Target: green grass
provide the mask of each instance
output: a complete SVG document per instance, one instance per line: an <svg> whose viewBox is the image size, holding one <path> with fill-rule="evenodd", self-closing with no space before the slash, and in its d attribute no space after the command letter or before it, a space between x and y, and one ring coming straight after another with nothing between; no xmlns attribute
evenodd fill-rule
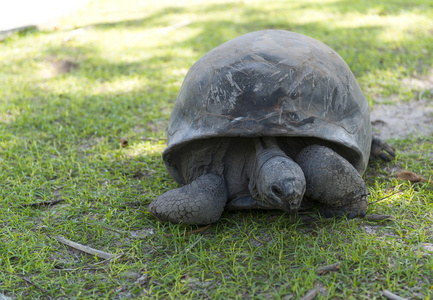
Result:
<svg viewBox="0 0 433 300"><path fill-rule="evenodd" d="M412 171L428 179L432 178L433 136L389 141L398 149L397 159L389 163L371 162L365 175L372 202L390 194L394 196L370 205L367 213L390 214L396 220L378 223L361 220L324 220L308 225L280 212L263 212L225 213L220 221L201 234L184 235L197 226L161 224L148 213L146 207L154 197L176 186L167 174L161 159L170 112L183 79L188 69L199 57L218 45L244 33L269 28L287 29L314 37L333 47L349 64L371 104L380 102L413 101L421 97L431 103L433 91L410 83L412 79L428 81L433 72L433 4L427 0L405 1L205 1L133 1L100 0L91 2L84 9L59 21L56 28L48 27L14 34L0 43L0 293L18 299L58 298L87 299L153 298L174 299L216 298L297 299L318 285L323 286L318 299L381 299L382 290L389 290L403 297L433 299L433 253L424 249L425 244L433 244L433 191L431 182L412 184L394 178L393 171L400 169ZM57 235L94 248L123 256L103 265L101 260L66 247L51 237ZM341 271L319 276L316 268L341 261ZM55 200L65 200L53 207L30 207L25 204ZM121 149L119 142L120 137L128 138L129 146ZM141 276L148 277L139 284L136 279ZM33 286L18 276L28 278Z"/></svg>

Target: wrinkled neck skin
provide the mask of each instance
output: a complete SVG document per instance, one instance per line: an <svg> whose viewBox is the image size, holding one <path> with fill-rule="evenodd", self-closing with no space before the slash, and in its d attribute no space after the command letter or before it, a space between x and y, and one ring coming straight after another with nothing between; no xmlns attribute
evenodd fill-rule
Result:
<svg viewBox="0 0 433 300"><path fill-rule="evenodd" d="M297 211L300 206L303 196L305 192L306 184L305 178L302 169L280 149L275 138L270 137L254 138L254 143L256 150L255 161L248 189L255 200L262 201L263 208L274 209L280 209L289 212Z"/></svg>

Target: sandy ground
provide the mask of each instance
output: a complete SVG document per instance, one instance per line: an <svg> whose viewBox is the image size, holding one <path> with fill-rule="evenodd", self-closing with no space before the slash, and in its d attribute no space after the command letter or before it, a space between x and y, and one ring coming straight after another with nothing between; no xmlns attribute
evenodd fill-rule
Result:
<svg viewBox="0 0 433 300"><path fill-rule="evenodd" d="M393 105L375 104L371 113L371 119L374 130L377 133L383 138L405 138L427 136L433 137L433 100L431 96L433 93L433 68L426 75L403 79L401 83L404 87L423 91L418 94L419 101L410 100L409 102L403 102ZM375 99L379 101L380 99Z"/></svg>
<svg viewBox="0 0 433 300"><path fill-rule="evenodd" d="M386 139L393 138L407 138L413 136L433 136L433 101L428 102L424 100L425 101L415 101L393 105L378 104L374 105L371 115L371 120L374 132L378 133L379 136Z"/></svg>

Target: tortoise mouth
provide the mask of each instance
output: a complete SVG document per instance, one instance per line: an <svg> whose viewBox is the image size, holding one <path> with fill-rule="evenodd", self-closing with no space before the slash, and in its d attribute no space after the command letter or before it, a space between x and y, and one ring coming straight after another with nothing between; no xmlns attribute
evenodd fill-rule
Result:
<svg viewBox="0 0 433 300"><path fill-rule="evenodd" d="M292 199L289 201L282 201L280 198L279 201L280 202L278 205L272 204L269 205L275 206L274 207L289 213L294 213L298 211L299 210L301 201ZM275 202L274 200L273 202Z"/></svg>
<svg viewBox="0 0 433 300"><path fill-rule="evenodd" d="M290 213L295 213L299 210L300 206L301 205L297 205L299 204L294 205L290 203L285 205L284 205L282 209L284 211Z"/></svg>
<svg viewBox="0 0 433 300"><path fill-rule="evenodd" d="M283 194L279 187L273 185L271 188L267 196L263 197L268 206L291 213L298 211L302 202L303 194L299 194L294 192Z"/></svg>

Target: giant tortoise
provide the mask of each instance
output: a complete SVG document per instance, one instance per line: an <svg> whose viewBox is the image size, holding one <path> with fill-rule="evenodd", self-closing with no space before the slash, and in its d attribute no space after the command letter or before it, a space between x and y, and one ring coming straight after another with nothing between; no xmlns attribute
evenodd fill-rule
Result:
<svg viewBox="0 0 433 300"><path fill-rule="evenodd" d="M280 30L264 30L243 35L221 45L201 57L188 71L180 90L169 121L167 147L163 154L163 160L170 175L182 187L171 190L157 197L149 206L148 210L161 221L181 222L189 224L207 224L217 221L224 210L255 209L279 209L291 213L316 203L324 217L343 216L350 218L365 215L367 206L367 189L362 177L371 154L386 159L394 155L394 149L378 138L372 138L368 104L350 69L341 57L328 46L310 37L292 32Z"/></svg>

